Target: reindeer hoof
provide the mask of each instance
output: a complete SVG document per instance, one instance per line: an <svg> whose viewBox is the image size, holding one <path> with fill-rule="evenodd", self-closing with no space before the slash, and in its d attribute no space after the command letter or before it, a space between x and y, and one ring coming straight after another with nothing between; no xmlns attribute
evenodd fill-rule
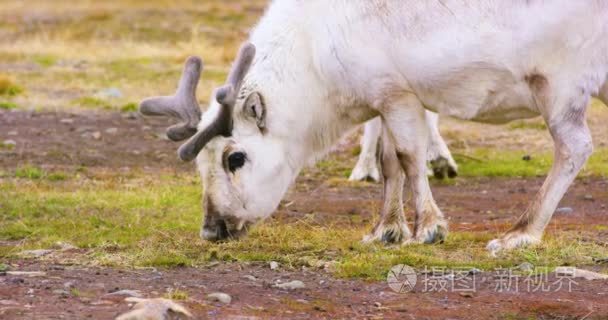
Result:
<svg viewBox="0 0 608 320"><path fill-rule="evenodd" d="M367 235L363 238L363 243L369 243L379 241L387 245L402 244L410 242L411 238L411 233L406 223L399 223L390 225L385 225L376 228L371 234Z"/></svg>
<svg viewBox="0 0 608 320"><path fill-rule="evenodd" d="M445 178L446 176L450 178L454 178L458 175L457 171L457 167L452 164L444 157L441 156L436 159L430 161L430 162L434 177L441 180Z"/></svg>
<svg viewBox="0 0 608 320"><path fill-rule="evenodd" d="M526 233L515 231L517 232L510 232L506 234L502 237L497 239L491 240L486 247L486 248L492 256L496 256L500 251L505 251L510 250L516 248L523 247L535 244L540 243L540 238L530 235Z"/></svg>
<svg viewBox="0 0 608 320"><path fill-rule="evenodd" d="M432 243L443 243L447 237L448 233L448 228L447 221L440 217L438 220L433 223L426 226L420 226L417 230L415 240L419 243L431 244Z"/></svg>
<svg viewBox="0 0 608 320"><path fill-rule="evenodd" d="M380 180L380 174L377 166L375 162L367 161L365 162L358 162L351 174L349 178L350 181L358 181L379 182Z"/></svg>

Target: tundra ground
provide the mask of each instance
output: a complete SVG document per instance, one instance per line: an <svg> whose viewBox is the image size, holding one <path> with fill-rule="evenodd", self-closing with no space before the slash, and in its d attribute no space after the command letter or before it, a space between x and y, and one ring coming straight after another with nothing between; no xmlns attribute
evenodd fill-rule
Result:
<svg viewBox="0 0 608 320"><path fill-rule="evenodd" d="M183 302L198 318L306 318L519 319L602 319L608 317L608 282L600 280L588 281L577 279L573 290L530 287L530 275L517 268L509 291L497 292L504 279L501 270L529 263L537 267L532 273L546 286L558 282L552 268L567 265L608 273L608 179L608 108L594 101L588 116L597 150L562 202L541 245L490 257L484 249L486 242L509 228L536 193L551 162L551 139L541 121L533 119L495 127L447 119L441 121L441 130L461 168L456 180L432 182L436 200L450 220L451 234L444 244L386 248L380 244L363 245L359 241L379 216L381 185L346 181L358 151L356 134L338 144L326 159L305 170L282 202L273 218L253 228L249 236L241 241L215 244L202 241L197 235L202 218L199 179L192 164L179 163L175 154L177 145L163 138L166 119L143 119L134 112L141 97L172 92L186 56L200 54L207 63L198 92L201 101L207 101L212 87L221 83L240 40L262 12L265 1L47 1L4 1L0 9L0 318L17 319L108 319L130 309L121 297L104 296L118 289L139 290L144 297L164 296ZM478 271L474 293L427 286L425 269ZM396 264L406 264L418 270L419 281L413 293L395 294L386 283L387 272ZM206 294L217 291L227 292L234 300L227 306L206 301ZM276 283L300 279L307 288L291 291L275 288ZM5 271L44 271L40 276L4 275ZM23 257L23 251L48 248L37 257ZM271 260L280 264L274 271L269 268ZM411 207L406 210L411 222Z"/></svg>

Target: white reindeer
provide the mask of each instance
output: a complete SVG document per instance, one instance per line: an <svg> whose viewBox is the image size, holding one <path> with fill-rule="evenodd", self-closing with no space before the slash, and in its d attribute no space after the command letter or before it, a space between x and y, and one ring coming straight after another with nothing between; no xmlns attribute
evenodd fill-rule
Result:
<svg viewBox="0 0 608 320"><path fill-rule="evenodd" d="M382 129L382 121L380 116L366 122L364 126L364 132L361 138L361 150L356 164L350 175L349 180L354 181L380 181L380 172L378 165L381 148L379 148ZM433 175L438 179L443 179L446 175L452 179L457 176L458 167L439 131L438 123L439 117L435 112L426 111L425 117L429 130L429 138L427 154L427 160L431 166Z"/></svg>
<svg viewBox="0 0 608 320"><path fill-rule="evenodd" d="M608 103L608 0L511 0L430 1L407 0L275 0L271 5L241 50L229 75L226 86L222 87L199 123L200 111L194 95L202 62L197 58L189 58L176 96L147 99L141 106L143 114L169 114L185 121L168 129L168 136L175 140L191 137L179 150L179 157L187 162L196 158L203 182L205 215L201 237L212 240L242 236L250 225L267 217L276 209L281 199L302 168L319 157L349 129L379 115L388 138L382 155L385 201L381 219L366 240L402 243L439 241L447 235L447 222L433 199L426 174L428 127L425 121L425 109L459 118L494 123L542 115L555 142L555 161L539 193L512 229L487 245L492 252L538 242L558 203L594 148L584 116L590 97L596 96ZM410 232L402 208L401 197L405 176L410 187L415 208L414 234Z"/></svg>

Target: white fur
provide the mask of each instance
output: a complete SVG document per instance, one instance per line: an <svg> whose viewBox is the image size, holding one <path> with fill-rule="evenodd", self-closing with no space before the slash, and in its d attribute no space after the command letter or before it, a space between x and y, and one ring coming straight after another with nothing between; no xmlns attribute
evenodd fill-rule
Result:
<svg viewBox="0 0 608 320"><path fill-rule="evenodd" d="M265 132L256 129L255 122L242 114L243 101L239 100L235 109L233 137L214 140L200 154L198 162L206 188L206 196L211 197L223 215L253 221L269 216L276 208L287 189L302 168L322 156L336 140L354 126L381 114L391 133L398 151L417 161L404 168L411 180L418 217L431 224L418 226L423 234L433 234L433 228L445 224L426 183L419 176L419 152L425 152L427 131L419 122L424 122L422 108L463 119L500 123L518 118L542 115L555 133L571 125L569 121L574 103L571 99L581 92L585 95L597 95L608 74L608 4L603 0L503 1L481 0L462 1L450 0L383 0L367 1L345 0L275 0L251 34L250 40L257 48L256 58L244 82L241 97L255 91L263 97L267 111ZM564 169L560 163L549 181L560 186L540 196L537 202L539 215L546 215L561 197L573 175L563 175ZM221 154L228 145L245 151L249 159L245 167L233 174L221 170ZM561 141L558 134L556 140L557 149L575 151L587 138L584 130L573 127L575 141ZM531 87L529 75L539 74L547 79L551 89L549 97L539 96ZM428 213L437 219L422 219ZM567 151L563 163L571 161ZM579 158L571 166L579 168Z"/></svg>

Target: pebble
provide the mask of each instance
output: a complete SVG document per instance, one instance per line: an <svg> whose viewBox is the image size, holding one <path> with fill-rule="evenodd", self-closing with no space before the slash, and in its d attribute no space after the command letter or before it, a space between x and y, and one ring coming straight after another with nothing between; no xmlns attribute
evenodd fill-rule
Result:
<svg viewBox="0 0 608 320"><path fill-rule="evenodd" d="M520 264L517 268L522 271L527 272L532 272L534 270L535 266L532 264L528 262L523 262L525 263Z"/></svg>
<svg viewBox="0 0 608 320"><path fill-rule="evenodd" d="M18 135L18 131L10 131L6 133L8 134L6 135L12 136L16 136Z"/></svg>
<svg viewBox="0 0 608 320"><path fill-rule="evenodd" d="M271 270L275 270L278 269L279 265L280 264L274 261L271 261L269 264Z"/></svg>
<svg viewBox="0 0 608 320"><path fill-rule="evenodd" d="M588 194L584 195L584 200L591 201L595 200L594 199L594 198L591 194Z"/></svg>
<svg viewBox="0 0 608 320"><path fill-rule="evenodd" d="M70 294L67 290L61 289L57 289L52 291L53 294L65 296L69 296Z"/></svg>
<svg viewBox="0 0 608 320"><path fill-rule="evenodd" d="M206 297L208 300L222 302L220 303L226 304L230 304L232 299L230 295L226 294L227 293L215 292L217 293L212 293L207 295Z"/></svg>
<svg viewBox="0 0 608 320"><path fill-rule="evenodd" d="M471 298L473 297L473 293L472 292L464 291L465 292L460 292L459 294L464 297Z"/></svg>
<svg viewBox="0 0 608 320"><path fill-rule="evenodd" d="M257 281L257 278L255 276L251 275L247 275L243 276L243 278L253 281Z"/></svg>
<svg viewBox="0 0 608 320"><path fill-rule="evenodd" d="M142 296L141 292L138 290L118 290L104 295L100 298L103 300L122 301L126 297L132 297L141 298Z"/></svg>
<svg viewBox="0 0 608 320"><path fill-rule="evenodd" d="M558 214L569 214L573 213L573 209L569 207L563 207L556 209L555 213Z"/></svg>
<svg viewBox="0 0 608 320"><path fill-rule="evenodd" d="M374 306L378 308L382 307L382 304L380 302L376 302L375 301Z"/></svg>
<svg viewBox="0 0 608 320"><path fill-rule="evenodd" d="M524 155L522 158L522 160L527 161L529 161L533 158L529 155Z"/></svg>
<svg viewBox="0 0 608 320"><path fill-rule="evenodd" d="M71 289L69 288L74 288L75 286L75 281L68 281L63 284L64 288Z"/></svg>
<svg viewBox="0 0 608 320"><path fill-rule="evenodd" d="M305 288L305 284L302 281L296 280L288 282L284 283L276 284L273 286L280 289L294 290L299 289L303 289Z"/></svg>
<svg viewBox="0 0 608 320"><path fill-rule="evenodd" d="M61 119L60 122L61 123L66 124L70 124L74 123L74 120L69 118L63 118L65 119Z"/></svg>
<svg viewBox="0 0 608 320"><path fill-rule="evenodd" d="M468 271L469 276L470 275L476 275L481 273L482 271L480 269L476 268L473 268Z"/></svg>
<svg viewBox="0 0 608 320"><path fill-rule="evenodd" d="M106 133L111 134L115 134L119 131L118 130L117 128L109 128L105 130Z"/></svg>
<svg viewBox="0 0 608 320"><path fill-rule="evenodd" d="M98 131L96 131L91 134L91 135L95 140L99 140L101 137L101 133Z"/></svg>

